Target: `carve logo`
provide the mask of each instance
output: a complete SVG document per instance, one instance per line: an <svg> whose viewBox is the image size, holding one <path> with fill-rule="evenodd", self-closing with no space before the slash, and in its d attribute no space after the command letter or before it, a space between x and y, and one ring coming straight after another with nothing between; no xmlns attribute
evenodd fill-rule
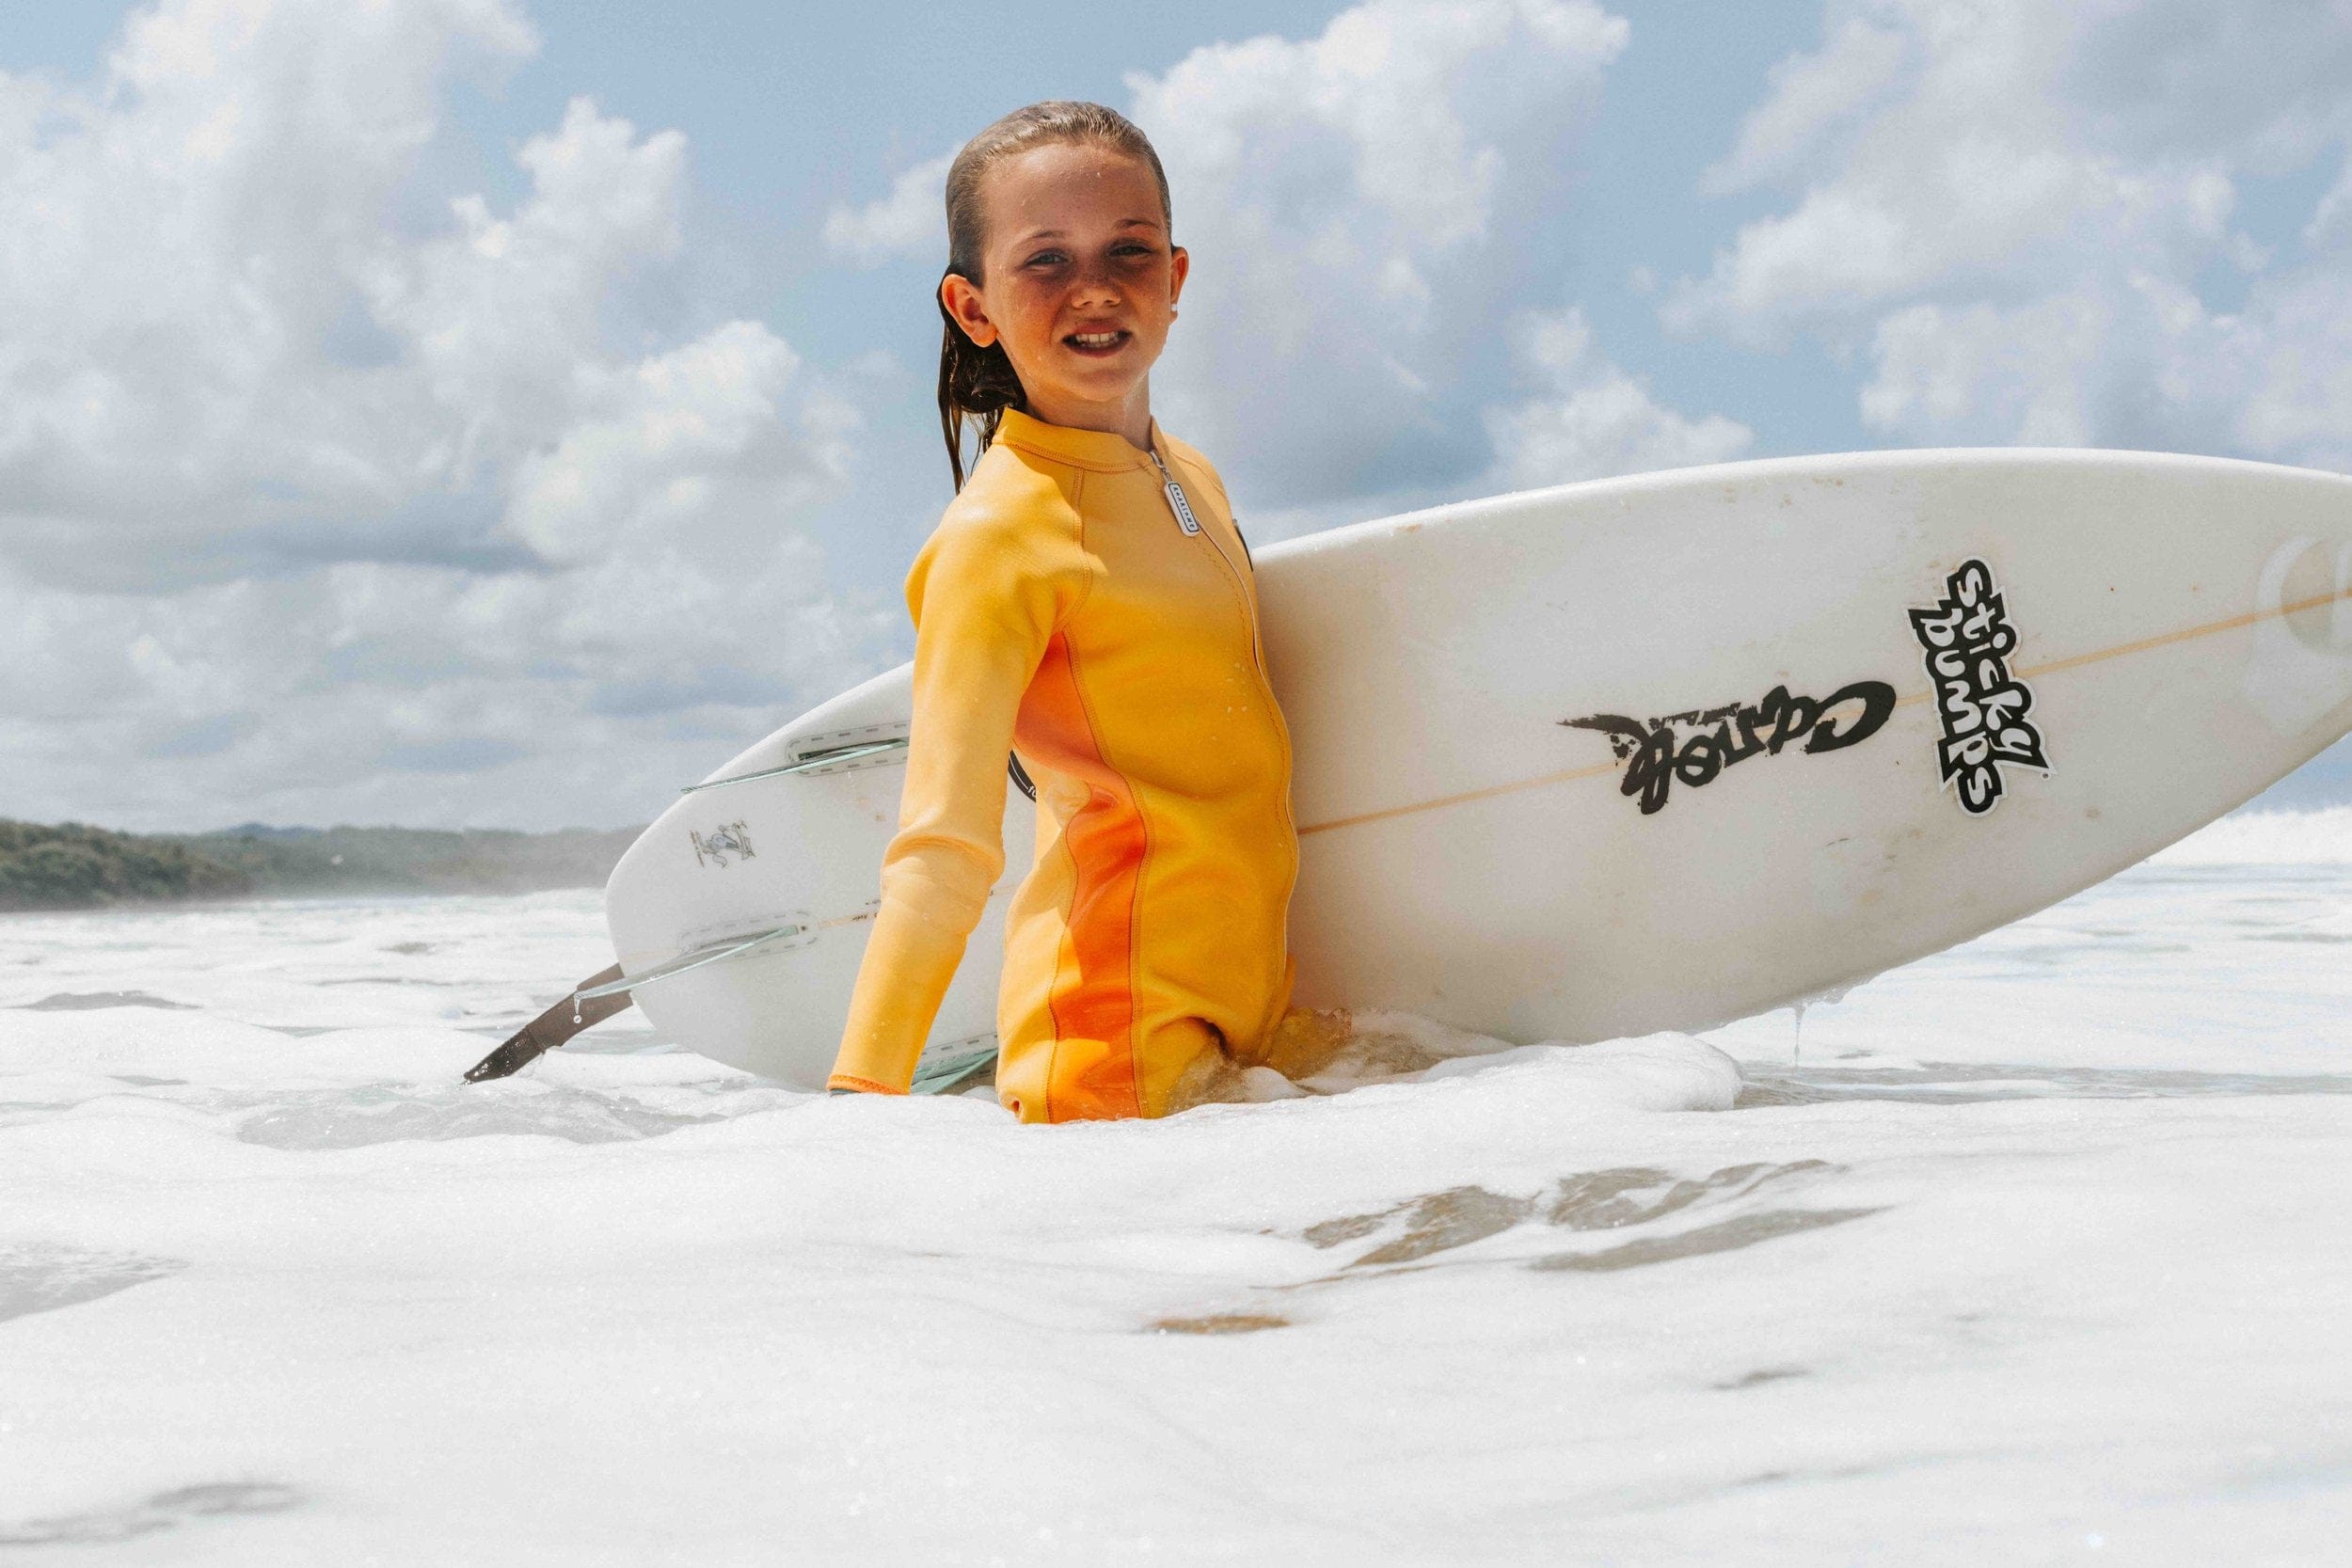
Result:
<svg viewBox="0 0 2352 1568"><path fill-rule="evenodd" d="M714 863L723 868L729 864L729 854L747 860L755 857L744 821L740 819L716 827L707 837L698 832L689 830L698 864Z"/></svg>
<svg viewBox="0 0 2352 1568"><path fill-rule="evenodd" d="M1947 578L1946 597L1931 608L1910 610L1910 622L1922 647L1943 735L1939 749L1942 780L1968 814L1980 816L1995 808L2004 791L2002 765L2032 768L2046 774L2051 770L2040 732L2026 718L2034 701L2026 686L2010 673L2006 660L2017 645L2017 634L2006 618L2004 599L1986 562L1971 558Z"/></svg>
<svg viewBox="0 0 2352 1568"><path fill-rule="evenodd" d="M1822 699L1793 695L1782 685L1753 705L1734 704L1640 721L1621 715L1600 714L1561 721L1561 724L1606 733L1615 755L1629 763L1620 792L1639 799L1644 816L1663 809L1675 781L1697 788L1712 782L1724 769L1759 753L1775 754L1802 738L1807 753L1835 752L1865 741L1882 728L1895 706L1896 693L1888 683L1867 680L1853 683Z"/></svg>

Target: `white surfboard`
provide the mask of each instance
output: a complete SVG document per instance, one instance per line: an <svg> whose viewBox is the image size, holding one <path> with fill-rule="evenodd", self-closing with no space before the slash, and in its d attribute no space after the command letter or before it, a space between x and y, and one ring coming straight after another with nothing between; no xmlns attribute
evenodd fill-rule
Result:
<svg viewBox="0 0 2352 1568"><path fill-rule="evenodd" d="M2217 459L2091 451L1998 450L1878 453L1750 463L1597 482L1450 506L1269 546L1257 553L1268 664L1295 742L1294 801L1303 857L1290 921L1301 1005L1402 1009L1502 1038L1581 1040L1708 1025L1844 987L2021 916L2096 882L2243 802L2352 727L2352 479ZM877 898L880 859L897 819L911 690L905 666L828 702L728 762L668 810L620 861L607 892L622 980L655 1024L686 1048L798 1085L820 1085L830 1066ZM1007 870L944 1006L926 1059L930 1068L992 1048L1004 904L1033 856L1036 808L1016 793L1007 805Z"/></svg>

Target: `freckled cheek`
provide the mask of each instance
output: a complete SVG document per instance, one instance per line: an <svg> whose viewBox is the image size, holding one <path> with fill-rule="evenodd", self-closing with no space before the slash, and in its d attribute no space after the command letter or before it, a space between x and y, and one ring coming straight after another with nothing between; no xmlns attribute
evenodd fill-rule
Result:
<svg viewBox="0 0 2352 1568"><path fill-rule="evenodd" d="M1019 341L1037 347L1048 346L1058 341L1055 325L1059 318L1059 297L1040 293L1024 294L1017 303L1011 325L1011 334Z"/></svg>
<svg viewBox="0 0 2352 1568"><path fill-rule="evenodd" d="M1016 359L1037 360L1056 347L1050 318L1021 316L1004 324L1007 348Z"/></svg>

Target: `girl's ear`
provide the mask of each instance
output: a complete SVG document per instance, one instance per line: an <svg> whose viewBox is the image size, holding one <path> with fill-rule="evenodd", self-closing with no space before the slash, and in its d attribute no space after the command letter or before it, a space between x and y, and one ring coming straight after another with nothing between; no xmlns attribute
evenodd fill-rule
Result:
<svg viewBox="0 0 2352 1568"><path fill-rule="evenodd" d="M949 273L942 280L939 293L941 302L949 316L977 346L986 348L995 342L999 333L987 314L984 300L978 289L960 274Z"/></svg>
<svg viewBox="0 0 2352 1568"><path fill-rule="evenodd" d="M1170 256L1170 291L1168 302L1171 316L1174 312L1189 271L1189 254L1183 246L1172 246Z"/></svg>

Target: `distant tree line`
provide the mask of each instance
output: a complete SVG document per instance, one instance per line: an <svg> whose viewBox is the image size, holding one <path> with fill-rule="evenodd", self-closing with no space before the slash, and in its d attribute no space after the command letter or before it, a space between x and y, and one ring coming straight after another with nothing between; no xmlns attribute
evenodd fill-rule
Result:
<svg viewBox="0 0 2352 1568"><path fill-rule="evenodd" d="M445 832L385 828L283 829L253 824L198 835L129 834L76 823L40 825L0 819L0 911L58 910L138 902L394 892L509 894L600 885L640 830L569 830L542 833L477 830Z"/></svg>
<svg viewBox="0 0 2352 1568"><path fill-rule="evenodd" d="M76 823L44 826L0 819L0 910L57 909L149 900L232 897L251 893L253 884L247 874L190 850L183 842L115 832Z"/></svg>

